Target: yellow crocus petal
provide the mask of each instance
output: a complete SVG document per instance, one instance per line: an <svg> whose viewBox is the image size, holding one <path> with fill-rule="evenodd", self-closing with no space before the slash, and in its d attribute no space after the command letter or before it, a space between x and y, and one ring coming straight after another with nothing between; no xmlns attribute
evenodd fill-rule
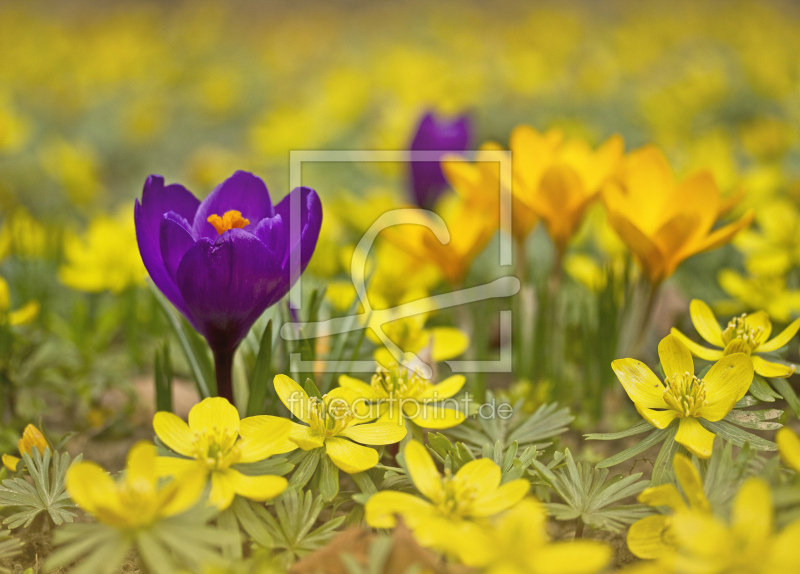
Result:
<svg viewBox="0 0 800 574"><path fill-rule="evenodd" d="M153 425L155 433L164 444L173 451L184 456L193 456L193 446L194 436L187 423L177 416L170 412L161 411L156 413L153 420Z"/></svg>
<svg viewBox="0 0 800 574"><path fill-rule="evenodd" d="M326 452L336 466L343 471L349 474L353 474L367 470L374 467L378 463L379 459L378 453L375 449L356 444L344 438L332 437L325 440Z"/></svg>
<svg viewBox="0 0 800 574"><path fill-rule="evenodd" d="M613 211L608 202L608 198L613 195L604 192L603 197L608 207L608 222L632 252L650 282L655 285L661 282L665 277L663 271L663 257L657 245L650 239L633 223L620 213Z"/></svg>
<svg viewBox="0 0 800 574"><path fill-rule="evenodd" d="M687 509L686 503L673 484L663 484L654 487L650 487L641 492L637 499L641 503L652 507L665 506L676 512Z"/></svg>
<svg viewBox="0 0 800 574"><path fill-rule="evenodd" d="M158 477L156 469L157 454L155 446L148 441L139 441L132 447L127 456L126 467L126 479L129 484L139 483L138 489L141 485L148 484L154 491L157 483Z"/></svg>
<svg viewBox="0 0 800 574"><path fill-rule="evenodd" d="M528 493L530 489L530 482L525 479L516 479L502 485L498 488L488 493L481 496L477 496L474 500L469 514L473 517L489 517L504 511L510 508L522 500Z"/></svg>
<svg viewBox="0 0 800 574"><path fill-rule="evenodd" d="M722 330L711 308L704 302L698 299L693 299L690 304L690 314L692 322L699 335L708 342L718 347L725 347L722 338Z"/></svg>
<svg viewBox="0 0 800 574"><path fill-rule="evenodd" d="M8 313L8 321L11 326L17 326L29 324L34 321L39 314L40 310L40 304L36 301L30 301L18 309Z"/></svg>
<svg viewBox="0 0 800 574"><path fill-rule="evenodd" d="M665 409L669 407L663 399L664 387L661 382L651 370L643 363L634 359L619 359L612 362L612 367L631 400L637 405L648 408L658 408Z"/></svg>
<svg viewBox="0 0 800 574"><path fill-rule="evenodd" d="M374 528L392 528L396 526L395 515L411 515L417 513L428 514L431 509L431 505L422 499L407 493L386 490L376 493L367 502L365 506L365 519L368 525Z"/></svg>
<svg viewBox="0 0 800 574"><path fill-rule="evenodd" d="M92 462L78 462L70 467L66 475L66 487L71 499L86 512L94 514L99 507L114 508L122 513L117 487L113 480L103 468Z"/></svg>
<svg viewBox="0 0 800 574"><path fill-rule="evenodd" d="M772 339L758 346L756 351L760 353L762 352L766 353L775 351L788 344L800 328L800 319L796 319L780 333ZM765 336L762 340L766 340Z"/></svg>
<svg viewBox="0 0 800 574"><path fill-rule="evenodd" d="M698 470L689 458L682 454L678 453L673 460L673 467L684 494L688 500L690 507L694 510L710 512L710 506L705 494L701 477Z"/></svg>
<svg viewBox="0 0 800 574"><path fill-rule="evenodd" d="M658 352L662 367L667 378L675 373L680 374L688 373L694 375L694 367L692 357L688 348L681 342L679 338L672 335L668 335L660 341L658 348Z"/></svg>
<svg viewBox="0 0 800 574"><path fill-rule="evenodd" d="M194 472L188 471L175 478L158 492L160 511L161 515L166 517L180 514L186 511L197 503L205 489L207 478L205 472Z"/></svg>
<svg viewBox="0 0 800 574"><path fill-rule="evenodd" d="M750 478L741 487L734 500L731 515L732 528L736 535L736 540L745 541L755 547L762 545L771 537L774 527L774 522L772 498L768 484L759 478Z"/></svg>
<svg viewBox="0 0 800 574"><path fill-rule="evenodd" d="M794 374L796 368L795 365L786 365L779 363L768 361L757 355L752 355L751 359L755 372L763 377L772 378L786 378Z"/></svg>
<svg viewBox="0 0 800 574"><path fill-rule="evenodd" d="M308 422L309 396L301 386L286 375L280 374L275 376L273 383L276 392L279 398L284 405L295 417L304 422Z"/></svg>
<svg viewBox="0 0 800 574"><path fill-rule="evenodd" d="M397 443L405 437L407 433L407 429L403 426L390 422L376 422L373 423L351 426L340 432L339 435L363 444L372 445L385 445Z"/></svg>
<svg viewBox="0 0 800 574"><path fill-rule="evenodd" d="M361 396L368 399L372 399L376 397L375 391L371 385L353 377L346 375L340 375L338 382L341 387L348 388L357 392Z"/></svg>
<svg viewBox="0 0 800 574"><path fill-rule="evenodd" d="M670 333L681 341L689 350L693 355L706 360L712 361L716 361L720 359L724 356L724 351L719 349L710 349L698 344L676 329L672 328Z"/></svg>
<svg viewBox="0 0 800 574"><path fill-rule="evenodd" d="M225 472L236 494L253 501L265 501L273 498L281 494L288 487L288 482L284 477L271 475L249 476L233 469L227 469Z"/></svg>
<svg viewBox="0 0 800 574"><path fill-rule="evenodd" d="M438 362L450 359L462 354L468 348L470 341L468 335L459 329L451 327L434 327L427 330L432 341L431 354L433 360Z"/></svg>
<svg viewBox="0 0 800 574"><path fill-rule="evenodd" d="M175 476L192 471L201 473L204 468L203 464L194 459L190 459L167 456L159 456L156 460L155 466L157 474L162 477L169 476Z"/></svg>
<svg viewBox="0 0 800 574"><path fill-rule="evenodd" d="M230 469L222 471L213 471L211 474L211 488L208 497L208 505L215 506L221 511L227 509L231 504L236 494L234 483Z"/></svg>
<svg viewBox="0 0 800 574"><path fill-rule="evenodd" d="M694 251L696 253L708 251L718 248L730 242L736 234L751 224L754 218L754 209L747 212L738 220L714 231L698 244Z"/></svg>
<svg viewBox="0 0 800 574"><path fill-rule="evenodd" d="M453 397L456 394L463 388L466 380L463 375L453 375L435 385L430 386L417 397L420 399L428 399L441 400Z"/></svg>
<svg viewBox="0 0 800 574"><path fill-rule="evenodd" d="M465 414L459 411L434 404L427 404L415 403L414 405L406 403L403 407L405 413L416 424L421 427L431 429L444 429L451 428L460 424L466 419Z"/></svg>
<svg viewBox="0 0 800 574"><path fill-rule="evenodd" d="M795 469L795 471L800 472L800 437L787 427L783 427L776 433L776 441L778 445L781 457L785 463Z"/></svg>
<svg viewBox="0 0 800 574"><path fill-rule="evenodd" d="M720 421L746 393L749 388L754 376L753 365L751 361L751 357L743 353L735 353L724 357L713 365L704 378L706 394L706 403L698 412L699 416L710 421Z"/></svg>
<svg viewBox="0 0 800 574"><path fill-rule="evenodd" d="M744 319L746 325L756 330L761 330L761 341L768 341L772 331L772 324L767 313L763 310L752 313L746 315Z"/></svg>
<svg viewBox="0 0 800 574"><path fill-rule="evenodd" d="M455 475L456 479L460 480L472 487L473 496L477 499L483 497L499 487L501 480L501 468L490 459L482 458L467 463L460 468Z"/></svg>
<svg viewBox="0 0 800 574"><path fill-rule="evenodd" d="M3 453L2 458L2 463L8 470L12 472L16 472L21 459L17 457Z"/></svg>
<svg viewBox="0 0 800 574"><path fill-rule="evenodd" d="M704 428L696 418L690 417L680 419L677 433L674 440L688 449L692 453L701 458L705 459L710 457L712 453L715 434Z"/></svg>
<svg viewBox="0 0 800 574"><path fill-rule="evenodd" d="M325 439L308 426L301 425L296 423L292 423L289 440L295 443L303 450L311 450L323 446Z"/></svg>
<svg viewBox="0 0 800 574"><path fill-rule="evenodd" d="M246 418L240 422L240 433L243 438L238 444L242 454L239 462L243 463L256 462L267 458L275 454L288 452L285 448L292 429L292 422L287 419L280 417L263 415Z"/></svg>
<svg viewBox="0 0 800 574"><path fill-rule="evenodd" d="M639 520L630 526L627 536L628 549L637 557L644 560L651 560L659 558L672 550L664 541L666 532L670 529L671 518L663 515L652 515Z"/></svg>
<svg viewBox="0 0 800 574"><path fill-rule="evenodd" d="M413 483L420 492L430 500L436 502L440 501L443 495L442 479L430 454L425 446L418 441L412 439L404 449L404 455L406 466Z"/></svg>
<svg viewBox="0 0 800 574"><path fill-rule="evenodd" d="M529 562L532 574L591 574L602 571L609 563L613 556L612 548L601 541L585 540L571 542L556 542L537 549L535 553L530 553Z"/></svg>
<svg viewBox="0 0 800 574"><path fill-rule="evenodd" d="M193 431L201 431L205 429L210 429L214 427L225 429L229 429L238 433L240 418L237 410L227 399L220 397L210 397L193 406L189 413L188 422L189 429Z"/></svg>
<svg viewBox="0 0 800 574"><path fill-rule="evenodd" d="M640 413L642 417L655 427L659 429L667 428L678 415L677 411L671 409L659 411L645 408L635 404L636 410Z"/></svg>

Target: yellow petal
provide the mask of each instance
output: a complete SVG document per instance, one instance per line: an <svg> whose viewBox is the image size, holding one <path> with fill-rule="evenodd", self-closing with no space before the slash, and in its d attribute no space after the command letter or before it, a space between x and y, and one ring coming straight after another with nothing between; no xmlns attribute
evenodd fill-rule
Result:
<svg viewBox="0 0 800 574"><path fill-rule="evenodd" d="M417 489L426 497L435 502L439 502L443 496L442 478L436 467L433 459L425 446L416 440L411 440L404 450L404 456L407 469L412 480Z"/></svg>
<svg viewBox="0 0 800 574"><path fill-rule="evenodd" d="M427 329L432 341L431 355L434 361L444 361L461 355L469 346L470 340L467 334L459 329L451 327L436 327Z"/></svg>
<svg viewBox="0 0 800 574"><path fill-rule="evenodd" d="M737 233L751 224L754 217L754 210L749 210L738 220L714 231L698 244L694 251L696 253L713 250L730 242Z"/></svg>
<svg viewBox="0 0 800 574"><path fill-rule="evenodd" d="M530 553L529 558L531 565L531 571L535 574L592 574L603 571L605 566L609 564L613 556L612 548L601 541L587 540L570 541L556 542L537 549L535 553Z"/></svg>
<svg viewBox="0 0 800 574"><path fill-rule="evenodd" d="M656 285L665 279L664 270L664 258L657 245L638 228L635 223L619 212L614 211L608 206L608 218L609 223L635 257L651 284ZM609 193L604 192L603 197L608 205Z"/></svg>
<svg viewBox="0 0 800 574"><path fill-rule="evenodd" d="M406 428L393 422L376 422L373 423L351 426L340 432L338 436L342 436L363 444L372 445L384 445L397 443L405 437L407 433Z"/></svg>
<svg viewBox="0 0 800 574"><path fill-rule="evenodd" d="M274 416L262 415L246 418L240 422L240 434L244 439L237 444L243 453L239 462L244 463L256 462L267 458L275 454L288 452L285 448L291 432L293 423L287 419Z"/></svg>
<svg viewBox="0 0 800 574"><path fill-rule="evenodd" d="M289 440L297 444L302 450L311 450L323 446L325 439L323 437L308 426L292 423Z"/></svg>
<svg viewBox="0 0 800 574"><path fill-rule="evenodd" d="M732 555L732 545L736 543L731 537L727 526L712 515L694 512L686 512L673 515L671 533L677 540L678 546L688 552L686 558L694 562L701 558L708 558L717 562L716 569L709 569L708 572L717 572L724 571L724 559ZM696 571L698 564L691 571Z"/></svg>
<svg viewBox="0 0 800 574"><path fill-rule="evenodd" d="M642 407L638 405L634 405L636 409L641 415L646 420L655 427L659 429L667 428L678 415L677 411L671 409L659 411Z"/></svg>
<svg viewBox="0 0 800 574"><path fill-rule="evenodd" d="M800 328L800 319L796 319L780 333L772 339L758 346L755 352L764 353L775 351L788 344Z"/></svg>
<svg viewBox="0 0 800 574"><path fill-rule="evenodd" d="M764 311L759 311L747 314L744 320L747 326L752 328L755 330L761 330L761 340L766 342L769 338L772 330L772 324L767 313Z"/></svg>
<svg viewBox="0 0 800 574"><path fill-rule="evenodd" d="M156 467L157 454L155 446L148 441L139 441L132 447L127 456L126 469L126 481L131 484L142 482L150 485L150 488L155 489L158 478Z"/></svg>
<svg viewBox="0 0 800 574"><path fill-rule="evenodd" d="M653 487L650 487L641 492L637 499L640 503L648 505L652 507L665 506L676 512L687 508L683 498L673 484L664 484Z"/></svg>
<svg viewBox="0 0 800 574"><path fill-rule="evenodd" d="M637 557L644 560L651 560L660 558L673 549L664 542L665 536L670 527L671 518L661 515L652 515L639 520L632 525L628 531L627 538L628 549Z"/></svg>
<svg viewBox="0 0 800 574"><path fill-rule="evenodd" d="M666 376L669 377L676 373L681 374L685 373L694 374L694 367L692 357L688 348L681 342L679 338L672 335L668 335L661 340L658 347L658 351L663 370Z"/></svg>
<svg viewBox="0 0 800 574"><path fill-rule="evenodd" d="M193 446L194 436L187 423L172 413L164 411L160 411L154 416L153 423L154 430L159 439L169 448L176 453L186 456L193 457Z"/></svg>
<svg viewBox="0 0 800 574"><path fill-rule="evenodd" d="M3 465L11 472L16 472L19 463L21 459L17 457L3 453L2 458Z"/></svg>
<svg viewBox="0 0 800 574"><path fill-rule="evenodd" d="M42 432L35 426L30 424L29 424L25 427L22 438L18 442L19 453L32 454L32 448L36 447L41 455L49 445Z"/></svg>
<svg viewBox="0 0 800 574"><path fill-rule="evenodd" d="M661 382L651 370L643 363L634 359L619 359L612 362L612 367L631 400L637 405L648 408L658 408L665 409L669 407L663 399L664 387Z"/></svg>
<svg viewBox="0 0 800 574"><path fill-rule="evenodd" d="M213 471L211 474L211 487L208 498L208 505L215 506L220 510L226 510L231 504L236 494L231 473L227 471Z"/></svg>
<svg viewBox="0 0 800 574"><path fill-rule="evenodd" d="M190 459L167 456L159 456L156 460L156 471L159 477L182 475L181 474L192 471L202 474L201 470L204 469L203 464L194 459Z"/></svg>
<svg viewBox="0 0 800 574"><path fill-rule="evenodd" d="M797 541L800 540L800 520L796 520L787 526L785 526L775 539L770 549L768 560L764 570L766 572L777 572L781 571L789 573L800 572L800 552L797 551Z"/></svg>
<svg viewBox="0 0 800 574"><path fill-rule="evenodd" d="M443 381L435 385L430 386L417 397L420 399L426 399L441 400L451 398L461 390L464 385L466 380L463 375L452 375Z"/></svg>
<svg viewBox="0 0 800 574"><path fill-rule="evenodd" d="M693 299L690 304L690 313L691 319L699 335L705 340L715 346L720 347L724 347L722 339L722 330L711 308L704 302L698 299Z"/></svg>
<svg viewBox="0 0 800 574"><path fill-rule="evenodd" d="M689 502L690 507L694 510L710 512L710 505L705 495L702 480L698 470L689 458L682 454L678 453L673 460L673 467L677 478L685 495Z"/></svg>
<svg viewBox="0 0 800 574"><path fill-rule="evenodd" d="M325 440L326 452L337 467L348 474L353 474L367 470L374 467L378 463L379 459L378 453L375 449L359 445L344 438L336 437L332 437Z"/></svg>
<svg viewBox="0 0 800 574"><path fill-rule="evenodd" d="M676 442L684 446L692 453L701 458L706 459L710 457L712 453L715 434L704 428L696 418L692 417L679 419L679 424L678 431L675 437Z"/></svg>
<svg viewBox="0 0 800 574"><path fill-rule="evenodd" d="M713 361L721 359L724 355L724 351L719 349L710 349L696 343L676 329L672 327L671 334L679 339L690 351L693 355L706 360Z"/></svg>
<svg viewBox="0 0 800 574"><path fill-rule="evenodd" d="M765 547L767 540L772 536L774 525L772 498L769 487L761 478L750 478L742 486L734 499L731 516L732 527L736 535L736 539L744 542L752 548Z"/></svg>
<svg viewBox="0 0 800 574"><path fill-rule="evenodd" d="M103 468L92 462L78 462L70 467L66 475L66 488L73 501L86 512L93 514L101 507L114 508L121 511L118 490L113 480Z"/></svg>
<svg viewBox="0 0 800 574"><path fill-rule="evenodd" d="M448 408L435 404L424 404L416 403L413 405L406 403L403 408L409 418L420 427L432 429L444 429L451 428L460 424L464 421L466 417L462 412Z"/></svg>
<svg viewBox="0 0 800 574"><path fill-rule="evenodd" d="M253 501L263 501L271 499L281 494L288 487L288 482L284 477L271 475L249 476L232 469L226 471L228 480L229 480L236 494Z"/></svg>
<svg viewBox="0 0 800 574"><path fill-rule="evenodd" d="M530 489L530 482L525 479L517 479L506 483L482 496L477 496L471 506L470 516L475 517L486 517L495 515L508 509L522 500L528 493Z"/></svg>
<svg viewBox="0 0 800 574"><path fill-rule="evenodd" d="M204 492L207 480L206 472L192 472L190 471L176 477L159 491L158 495L159 499L160 515L165 517L172 516L183 513L196 504Z"/></svg>
<svg viewBox="0 0 800 574"><path fill-rule="evenodd" d="M751 357L743 353L736 353L726 356L712 366L704 378L707 404L700 409L699 415L710 421L720 421L746 393L749 388L754 376L753 365Z"/></svg>
<svg viewBox="0 0 800 574"><path fill-rule="evenodd" d="M338 382L341 387L348 388L357 392L361 396L368 399L372 399L376 397L375 391L371 385L353 377L346 375L340 375Z"/></svg>
<svg viewBox="0 0 800 574"><path fill-rule="evenodd" d="M784 462L800 473L800 437L787 427L783 427L776 433L776 441L779 447L780 455Z"/></svg>
<svg viewBox="0 0 800 574"><path fill-rule="evenodd" d="M198 404L192 407L189 413L188 422L189 429L193 431L201 431L205 429L210 429L214 427L231 430L238 433L240 418L237 410L227 399L220 397L211 397L205 399Z"/></svg>
<svg viewBox="0 0 800 574"><path fill-rule="evenodd" d="M284 405L295 417L304 422L308 422L308 409L309 397L302 387L286 375L280 374L275 376L273 383L276 392L281 401Z"/></svg>
<svg viewBox="0 0 800 574"><path fill-rule="evenodd" d="M393 528L396 524L395 515L409 515L430 513L431 507L427 502L413 495L397 491L386 490L377 493L368 500L365 506L365 519L368 525L374 528Z"/></svg>
<svg viewBox="0 0 800 574"><path fill-rule="evenodd" d="M786 365L779 363L768 361L757 355L751 355L751 359L755 372L764 377L771 378L786 378L791 376L795 371L795 365Z"/></svg>
<svg viewBox="0 0 800 574"><path fill-rule="evenodd" d="M501 478L501 468L490 459L482 458L471 461L462 466L456 473L455 478L472 487L472 494L475 499L478 499L489 494L500 486Z"/></svg>
<svg viewBox="0 0 800 574"><path fill-rule="evenodd" d="M11 326L17 326L29 324L34 321L39 314L40 310L40 305L38 301L29 301L19 308L8 313L8 321Z"/></svg>

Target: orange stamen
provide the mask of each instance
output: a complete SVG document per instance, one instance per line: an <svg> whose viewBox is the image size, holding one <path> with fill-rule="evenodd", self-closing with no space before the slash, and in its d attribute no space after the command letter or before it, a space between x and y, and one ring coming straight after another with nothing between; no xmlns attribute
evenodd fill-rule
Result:
<svg viewBox="0 0 800 574"><path fill-rule="evenodd" d="M231 210L224 213L222 217L218 215L214 214L208 217L207 221L215 228L219 235L221 235L228 230L236 228L243 228L251 223L249 220L242 217L241 212L235 210Z"/></svg>

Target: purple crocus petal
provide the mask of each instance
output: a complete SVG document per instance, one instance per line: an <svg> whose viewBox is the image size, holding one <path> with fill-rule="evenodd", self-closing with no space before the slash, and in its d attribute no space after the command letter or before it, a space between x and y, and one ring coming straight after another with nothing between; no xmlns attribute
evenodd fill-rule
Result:
<svg viewBox="0 0 800 574"><path fill-rule="evenodd" d="M279 259L254 235L241 229L231 229L214 239L202 238L186 252L177 270L177 284L198 329L206 338L214 351L235 348L268 305L271 295L282 280Z"/></svg>
<svg viewBox="0 0 800 574"><path fill-rule="evenodd" d="M191 228L187 220L172 211L164 215L161 223L160 232L160 245L162 257L166 271L173 282L177 283L176 275L179 264L188 249L195 244L195 240L192 234Z"/></svg>
<svg viewBox="0 0 800 574"><path fill-rule="evenodd" d="M284 257L288 252L287 248L288 242L288 233L284 225L283 220L280 214L277 214L273 217L269 217L262 220L255 229L255 235L274 253L279 256L282 266Z"/></svg>
<svg viewBox="0 0 800 574"><path fill-rule="evenodd" d="M307 266L315 250L322 222L322 207L318 196L312 188L301 187L295 189L280 202L275 208L276 215L280 215L283 222L284 232L287 241L282 264L282 271L283 279L279 289L272 294L270 305L285 296ZM291 215L298 215L292 210L299 207L299 216L294 221Z"/></svg>
<svg viewBox="0 0 800 574"><path fill-rule="evenodd" d="M186 306L176 285L169 275L163 263L160 244L160 227L164 214L171 211L189 221L193 220L201 202L180 184L164 185L163 176L151 174L145 182L141 203L136 199L134 213L137 241L143 262L152 280L167 298L182 312L186 313Z"/></svg>
<svg viewBox="0 0 800 574"><path fill-rule="evenodd" d="M218 235L217 231L207 220L209 216L214 215L222 216L227 212L233 210L238 211L254 226L264 218L273 216L273 208L267 187L261 179L250 173L243 171L238 171L212 191L200 205L193 220L192 228L194 236L198 239L204 237L215 239Z"/></svg>
<svg viewBox="0 0 800 574"><path fill-rule="evenodd" d="M427 113L421 120L411 144L412 157L414 151L430 151L434 150L451 151L463 151L469 148L471 137L471 124L468 116L461 116L449 122L445 120L438 119L431 113ZM410 165L411 185L414 201L419 207L432 208L440 194L447 188L448 184L438 161L412 161Z"/></svg>

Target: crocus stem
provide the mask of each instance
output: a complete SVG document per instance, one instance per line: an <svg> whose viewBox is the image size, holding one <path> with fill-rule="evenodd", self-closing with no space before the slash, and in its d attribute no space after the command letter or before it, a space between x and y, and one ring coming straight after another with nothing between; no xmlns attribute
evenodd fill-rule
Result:
<svg viewBox="0 0 800 574"><path fill-rule="evenodd" d="M226 399L232 404L234 404L232 381L233 360L235 349L226 349L222 350L214 350L214 356L217 386L217 392L218 396Z"/></svg>

